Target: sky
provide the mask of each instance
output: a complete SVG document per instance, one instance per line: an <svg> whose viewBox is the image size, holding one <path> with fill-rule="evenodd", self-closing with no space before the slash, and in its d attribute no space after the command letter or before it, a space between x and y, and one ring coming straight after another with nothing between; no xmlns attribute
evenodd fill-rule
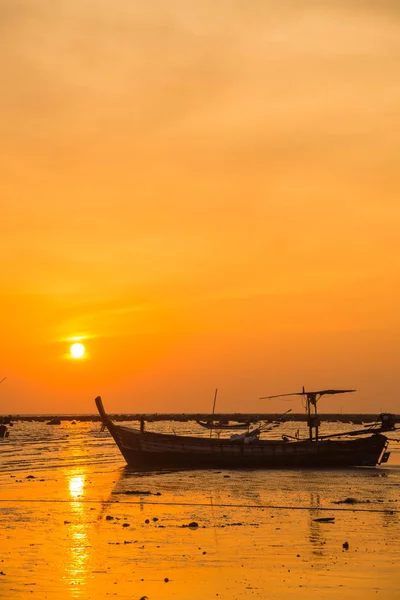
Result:
<svg viewBox="0 0 400 600"><path fill-rule="evenodd" d="M138 2L130 0L2 0L0 7L0 64L2 87L0 98L0 250L2 258L0 373L0 413L94 413L94 396L101 395L109 412L208 412L218 387L217 412L271 412L288 410L288 402L259 400L259 396L325 388L356 388L358 393L321 399L321 412L400 412L399 348L400 338L400 169L400 9L397 0L335 0L182 0ZM69 349L74 340L86 346L84 357L74 360ZM290 408L301 413L302 405L296 398Z"/></svg>

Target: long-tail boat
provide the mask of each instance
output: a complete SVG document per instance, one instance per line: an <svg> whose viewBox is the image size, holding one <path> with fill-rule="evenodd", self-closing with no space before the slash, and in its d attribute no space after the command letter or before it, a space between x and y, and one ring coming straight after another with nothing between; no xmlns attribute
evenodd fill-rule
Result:
<svg viewBox="0 0 400 600"><path fill-rule="evenodd" d="M204 421L196 420L196 423L202 427L211 431L216 431L218 436L223 430L235 430L246 429L249 431L253 421L238 421L234 423L230 423L229 420L223 420L215 421L214 418L218 389L215 390L214 398L212 414L211 418Z"/></svg>
<svg viewBox="0 0 400 600"><path fill-rule="evenodd" d="M320 421L317 411L317 402L322 395L352 392L356 390L323 390L312 392L307 392L303 391L285 395L299 395L305 397L308 420L309 436L304 439L283 434L282 439L262 439L262 433L269 428L258 427L243 434L235 435L230 438L190 436L159 433L146 431L143 419L138 429L115 424L105 411L101 397L96 397L95 402L103 424L110 432L128 465L137 470L147 470L165 468L243 468L260 469L283 468L336 468L366 466L374 467L388 461L389 455L388 448L389 440L383 433L395 429L395 416L388 413L382 413L373 426L356 431L319 435Z"/></svg>
<svg viewBox="0 0 400 600"><path fill-rule="evenodd" d="M202 421L196 420L196 423L202 427L209 430L236 430L249 429L252 422L251 421L243 422L232 423L220 421Z"/></svg>

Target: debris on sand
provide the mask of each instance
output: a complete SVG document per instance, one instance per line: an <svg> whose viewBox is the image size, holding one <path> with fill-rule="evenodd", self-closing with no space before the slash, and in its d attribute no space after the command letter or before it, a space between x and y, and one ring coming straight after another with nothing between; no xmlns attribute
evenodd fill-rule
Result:
<svg viewBox="0 0 400 600"><path fill-rule="evenodd" d="M335 501L333 502L336 504L352 504L369 503L372 501L368 500L356 500L358 499L351 497L349 497L343 500Z"/></svg>
<svg viewBox="0 0 400 600"><path fill-rule="evenodd" d="M156 496L162 496L161 492L153 492L149 490L127 490L123 491L117 491L111 492L115 495L128 495L147 496L153 495Z"/></svg>
<svg viewBox="0 0 400 600"><path fill-rule="evenodd" d="M346 540L346 542L344 542L342 546L344 550L348 550L349 548L349 544Z"/></svg>
<svg viewBox="0 0 400 600"><path fill-rule="evenodd" d="M147 490L127 490L125 491L120 493L128 495L152 495L152 492Z"/></svg>
<svg viewBox="0 0 400 600"><path fill-rule="evenodd" d="M333 522L335 521L335 517L323 517L319 518L313 519L314 522Z"/></svg>
<svg viewBox="0 0 400 600"><path fill-rule="evenodd" d="M197 522L192 522L188 524L182 524L182 528L184 528L197 529L199 526Z"/></svg>

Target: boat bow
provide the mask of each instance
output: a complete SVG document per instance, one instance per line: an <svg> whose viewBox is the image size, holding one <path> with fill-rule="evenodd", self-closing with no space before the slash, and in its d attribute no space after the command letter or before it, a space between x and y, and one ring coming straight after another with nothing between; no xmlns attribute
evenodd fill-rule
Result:
<svg viewBox="0 0 400 600"><path fill-rule="evenodd" d="M111 419L107 414L104 408L102 400L100 396L99 396L95 398L95 400L96 406L100 415L103 426L107 428L111 433L111 428L113 427L113 423Z"/></svg>

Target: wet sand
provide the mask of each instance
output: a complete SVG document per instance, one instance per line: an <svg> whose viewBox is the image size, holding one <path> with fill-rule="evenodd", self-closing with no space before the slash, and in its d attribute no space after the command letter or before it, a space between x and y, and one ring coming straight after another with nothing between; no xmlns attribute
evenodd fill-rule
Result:
<svg viewBox="0 0 400 600"><path fill-rule="evenodd" d="M14 470L10 460L0 474L0 524L1 530L0 597L6 599L47 598L64 599L85 598L120 598L158 600L251 599L358 598L396 600L400 598L398 573L400 553L400 456L397 450L386 467L375 469L351 469L343 471L188 471L140 474L129 471L117 453L103 462L94 436L84 450L87 433L78 427L58 443L65 461L57 466L49 457L49 468L29 466L19 459ZM52 446L45 441L50 455ZM111 454L115 450L106 442ZM198 527L187 527L193 521Z"/></svg>

